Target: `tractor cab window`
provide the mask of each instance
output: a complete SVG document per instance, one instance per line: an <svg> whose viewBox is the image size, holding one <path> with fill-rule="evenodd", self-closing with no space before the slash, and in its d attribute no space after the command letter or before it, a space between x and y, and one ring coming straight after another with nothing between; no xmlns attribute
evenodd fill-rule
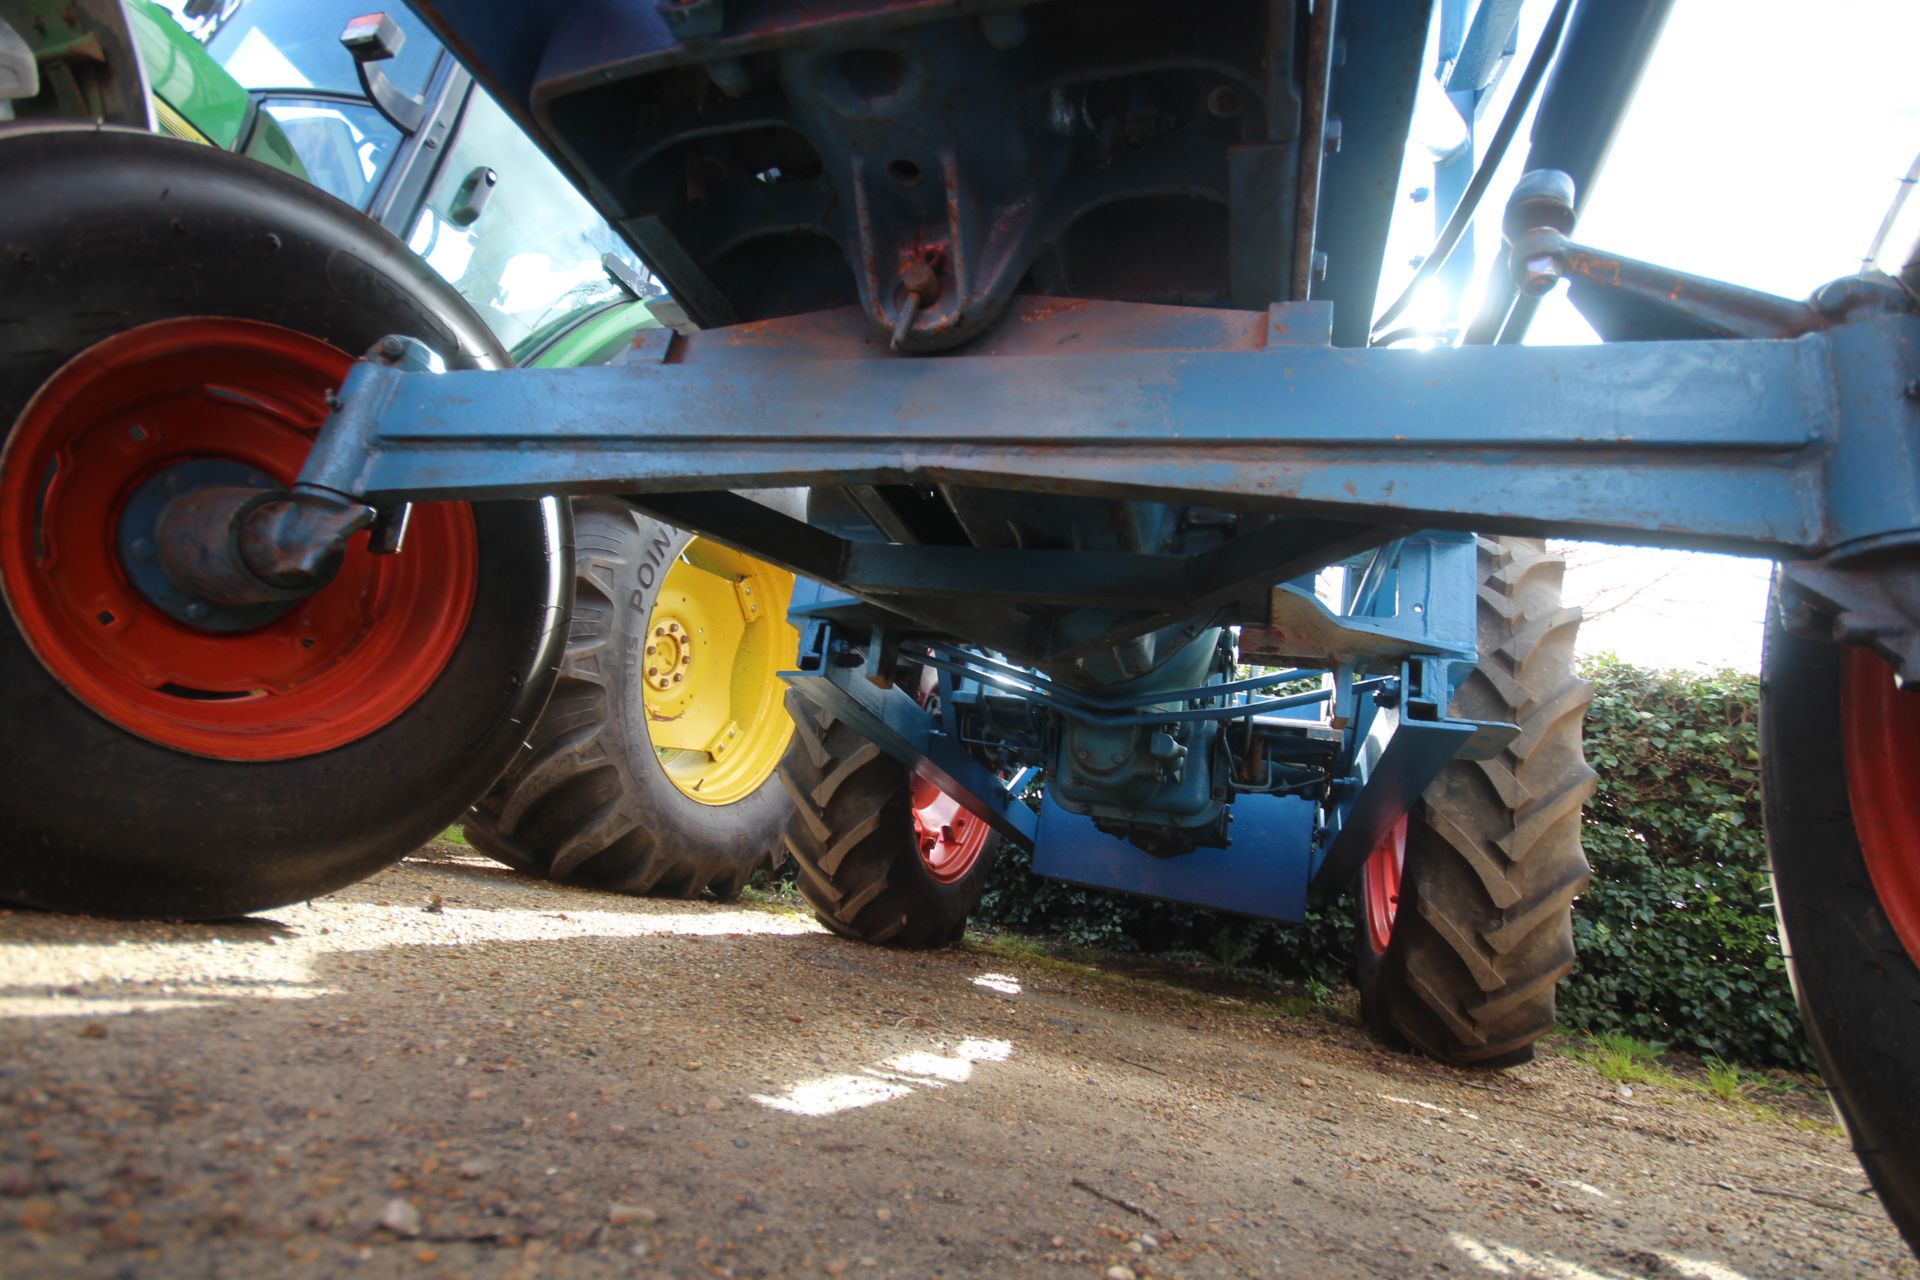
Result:
<svg viewBox="0 0 1920 1280"><path fill-rule="evenodd" d="M364 208L398 140L398 132L372 105L325 98L308 98L292 95L271 95L261 98L258 111L274 120L299 158L311 182L345 202Z"/></svg>
<svg viewBox="0 0 1920 1280"><path fill-rule="evenodd" d="M630 296L607 274L602 255L615 254L643 278L646 274L632 250L484 90L476 88L409 238L409 246L461 291L518 359L588 311Z"/></svg>
<svg viewBox="0 0 1920 1280"><path fill-rule="evenodd" d="M352 56L340 45L340 35L350 19L378 8L400 27L405 38L396 56L379 64L401 93L417 95L424 91L441 47L425 26L399 2L383 5L362 0L223 0L174 0L167 7L175 10L182 24L231 75L250 91L305 89L360 98L361 90Z"/></svg>
<svg viewBox="0 0 1920 1280"><path fill-rule="evenodd" d="M399 131L365 101L352 56L339 42L347 21L371 8L364 0L168 0L166 7L233 79L255 96L260 112L278 124L314 183L344 201L363 208L402 141ZM442 48L424 26L397 0L383 8L405 35L397 56L381 63L381 69L400 91L410 96L423 93Z"/></svg>

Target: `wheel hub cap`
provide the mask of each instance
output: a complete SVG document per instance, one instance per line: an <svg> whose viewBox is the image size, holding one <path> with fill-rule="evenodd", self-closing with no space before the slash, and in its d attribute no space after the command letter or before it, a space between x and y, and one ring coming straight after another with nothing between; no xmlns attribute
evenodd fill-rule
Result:
<svg viewBox="0 0 1920 1280"><path fill-rule="evenodd" d="M912 800L916 835L923 864L934 879L942 883L952 883L965 877L973 869L990 838L990 829L985 821L964 808L932 782L916 776L912 784Z"/></svg>
<svg viewBox="0 0 1920 1280"><path fill-rule="evenodd" d="M1390 943L1400 901L1408 820L1404 815L1382 838L1362 868L1362 903L1368 942L1375 954L1384 954Z"/></svg>
<svg viewBox="0 0 1920 1280"><path fill-rule="evenodd" d="M662 621L656 615L645 650L645 677L647 685L656 691L669 692L688 678L692 671L693 647L684 627L678 620L670 618Z"/></svg>
<svg viewBox="0 0 1920 1280"><path fill-rule="evenodd" d="M646 631L641 663L641 693L650 741L668 778L681 793L702 804L726 805L752 795L772 774L792 737L793 724L784 707L784 685L778 674L797 663L798 634L785 618L793 575L697 537L665 568Z"/></svg>

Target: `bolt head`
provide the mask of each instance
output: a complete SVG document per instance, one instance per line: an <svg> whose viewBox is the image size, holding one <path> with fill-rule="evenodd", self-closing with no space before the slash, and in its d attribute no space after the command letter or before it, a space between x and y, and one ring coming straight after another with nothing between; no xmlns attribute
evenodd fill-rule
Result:
<svg viewBox="0 0 1920 1280"><path fill-rule="evenodd" d="M652 644L645 645L645 654L648 656L653 656L656 652L657 646Z"/></svg>
<svg viewBox="0 0 1920 1280"><path fill-rule="evenodd" d="M1541 255L1525 259L1520 284L1522 291L1530 296L1540 297L1550 292L1561 278L1558 265L1551 256Z"/></svg>
<svg viewBox="0 0 1920 1280"><path fill-rule="evenodd" d="M691 657L690 652L683 652L680 658L680 664L684 666L690 664Z"/></svg>
<svg viewBox="0 0 1920 1280"><path fill-rule="evenodd" d="M915 259L907 264L900 273L900 282L906 293L918 297L923 306L937 299L940 287L938 277L930 265L922 259Z"/></svg>
<svg viewBox="0 0 1920 1280"><path fill-rule="evenodd" d="M672 677L672 683L679 683L683 681L684 677L684 672L675 672Z"/></svg>

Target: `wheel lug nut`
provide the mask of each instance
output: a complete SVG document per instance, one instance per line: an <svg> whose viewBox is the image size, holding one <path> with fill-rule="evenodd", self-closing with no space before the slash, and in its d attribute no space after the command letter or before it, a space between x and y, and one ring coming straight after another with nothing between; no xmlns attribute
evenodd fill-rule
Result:
<svg viewBox="0 0 1920 1280"><path fill-rule="evenodd" d="M649 666L646 673L650 676L658 676L658 670L657 666Z"/></svg>
<svg viewBox="0 0 1920 1280"><path fill-rule="evenodd" d="M646 655L651 656L656 653L656 645L649 644L645 648Z"/></svg>
<svg viewBox="0 0 1920 1280"><path fill-rule="evenodd" d="M684 677L684 673L677 672L673 675L672 679L674 683L678 683L682 681Z"/></svg>

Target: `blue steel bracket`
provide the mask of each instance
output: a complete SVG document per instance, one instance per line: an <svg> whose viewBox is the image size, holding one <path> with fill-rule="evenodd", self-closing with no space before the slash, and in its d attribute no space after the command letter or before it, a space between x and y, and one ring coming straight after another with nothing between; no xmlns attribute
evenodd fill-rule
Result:
<svg viewBox="0 0 1920 1280"><path fill-rule="evenodd" d="M1371 558L1351 610L1337 615L1315 596L1311 588L1285 583L1272 588L1265 622L1242 626L1239 639L1241 661L1265 665L1306 664L1386 664L1389 668L1412 656L1472 663L1477 656L1476 620L1477 550L1474 535L1428 531L1396 540ZM1391 576L1395 590L1383 591L1379 585Z"/></svg>
<svg viewBox="0 0 1920 1280"><path fill-rule="evenodd" d="M1454 758L1489 758L1519 734L1517 726L1438 718L1435 704L1410 701L1400 708L1381 707L1373 714L1356 751L1355 770L1361 781L1359 791L1333 807L1326 835L1326 855L1315 870L1310 888L1316 897L1331 898L1351 883L1368 857L1404 814L1411 812L1430 784Z"/></svg>
<svg viewBox="0 0 1920 1280"><path fill-rule="evenodd" d="M1312 866L1315 804L1302 797L1243 795L1233 801L1230 847L1202 848L1170 858L1156 857L1118 837L1099 831L1091 818L1066 812L1048 796L1042 800L1031 865L1035 874L1073 883L1293 923L1304 918Z"/></svg>
<svg viewBox="0 0 1920 1280"><path fill-rule="evenodd" d="M908 694L896 687L882 688L872 682L860 667L835 666L830 655L821 655L818 667L780 673L783 680L799 694L836 717L847 721L884 751L936 785L1021 848L1034 847L1035 815L997 775L972 758L958 741L936 730L935 722Z"/></svg>

